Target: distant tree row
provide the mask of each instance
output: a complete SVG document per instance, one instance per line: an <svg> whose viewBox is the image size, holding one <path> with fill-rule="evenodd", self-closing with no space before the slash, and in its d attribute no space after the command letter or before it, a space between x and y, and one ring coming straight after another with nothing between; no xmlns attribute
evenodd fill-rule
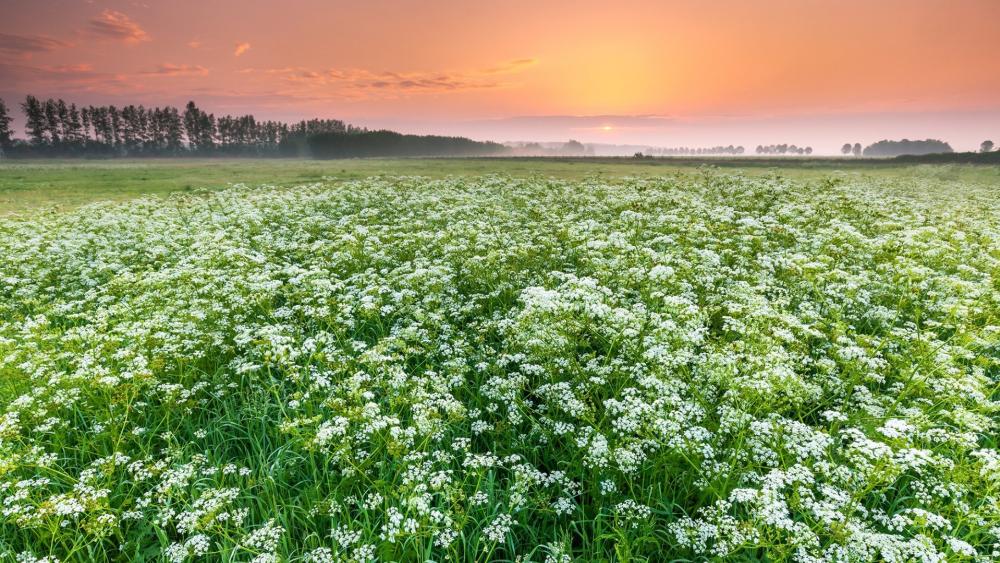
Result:
<svg viewBox="0 0 1000 563"><path fill-rule="evenodd" d="M6 105L0 99L0 146L14 154L53 156L96 155L112 156L171 155L195 154L268 155L300 155L307 148L309 135L328 132L352 134L366 131L338 120L318 119L289 123L274 121L258 121L251 115L217 117L202 110L192 101L181 111L174 107L146 108L142 105L83 107L57 99L41 100L29 94L21 105L25 118L26 141L16 140L10 127L12 119Z"/></svg>
<svg viewBox="0 0 1000 563"><path fill-rule="evenodd" d="M310 155L319 158L346 158L388 156L397 157L432 156L485 156L498 155L508 151L508 147L498 143L473 141L467 138L429 135L408 135L386 130L357 132L327 132L309 135L307 139Z"/></svg>
<svg viewBox="0 0 1000 563"><path fill-rule="evenodd" d="M853 155L857 157L862 156L862 145L859 143L854 143L853 145L850 143L845 143L841 149L841 153L845 155Z"/></svg>
<svg viewBox="0 0 1000 563"><path fill-rule="evenodd" d="M882 140L865 147L863 155L867 157L893 157L903 155L922 155L929 154L950 153L954 152L951 146L947 143L938 139L915 140L904 139L899 141Z"/></svg>
<svg viewBox="0 0 1000 563"><path fill-rule="evenodd" d="M593 147L588 146L578 141L570 139L565 143L547 143L544 145L538 142L512 143L506 145L510 150L512 155L521 156L556 157L585 156L593 156L594 152Z"/></svg>
<svg viewBox="0 0 1000 563"><path fill-rule="evenodd" d="M389 131L370 131L332 119L313 119L291 123L256 120L253 115L217 116L202 110L191 100L182 111L171 106L148 108L141 106L78 106L60 99L41 100L29 94L20 106L24 114L26 139L15 139L10 108L0 98L0 152L29 156L135 156L206 155L301 156L314 149L328 157L333 154L348 156L460 155L512 153L539 156L585 156L594 154L593 148L574 140L555 146L544 146L538 143L512 145L509 151L497 143L479 143L465 138L403 135ZM845 155L881 157L953 153L949 143L934 139L903 141L881 140L862 149L861 143L845 143L840 150ZM710 147L651 148L635 156L712 155L743 155L745 147L729 145ZM757 155L811 155L812 148L786 144L756 146ZM994 151L994 142L987 140L980 145L981 154Z"/></svg>
<svg viewBox="0 0 1000 563"><path fill-rule="evenodd" d="M894 157L904 155L944 154L954 152L951 146L946 142L937 139L915 140L902 139L898 141L888 140L882 140L867 146L863 150L860 143L845 143L840 151L845 155L852 154L856 157L862 156L869 157ZM981 146L982 152L988 152L992 147L992 142L986 141ZM985 149L988 142L990 149Z"/></svg>
<svg viewBox="0 0 1000 563"><path fill-rule="evenodd" d="M793 144L775 144L771 145L758 145L755 150L756 155L811 155L813 151L812 147L798 147Z"/></svg>
<svg viewBox="0 0 1000 563"><path fill-rule="evenodd" d="M742 146L727 145L729 146L700 147L664 147L662 148L652 147L646 150L646 156L677 156L700 155L743 155L746 149Z"/></svg>

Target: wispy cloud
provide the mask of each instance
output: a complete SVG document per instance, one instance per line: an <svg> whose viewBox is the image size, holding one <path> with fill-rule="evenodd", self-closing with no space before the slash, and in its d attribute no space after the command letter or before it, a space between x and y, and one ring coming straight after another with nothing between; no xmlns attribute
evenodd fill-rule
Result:
<svg viewBox="0 0 1000 563"><path fill-rule="evenodd" d="M196 40L192 40L187 43L188 48L196 49L200 48L202 45L201 41Z"/></svg>
<svg viewBox="0 0 1000 563"><path fill-rule="evenodd" d="M267 68L263 69L249 68L238 71L245 74L258 73L280 77L298 93L314 95L324 92L328 94L339 94L349 98L370 97L397 97L411 94L432 93L446 93L499 88L509 85L500 75L517 73L535 64L536 59L518 59L490 67L464 71L412 71L402 72L384 71L378 72L366 69L328 69L320 70L298 67Z"/></svg>
<svg viewBox="0 0 1000 563"><path fill-rule="evenodd" d="M248 51L251 47L250 43L246 42L241 42L236 44L234 52L234 56L239 57Z"/></svg>
<svg viewBox="0 0 1000 563"><path fill-rule="evenodd" d="M501 86L499 81L450 72L374 72L363 69L330 69L319 71L302 68L276 68L274 69L243 69L242 73L256 73L279 76L291 86L298 88L312 88L326 90L330 92L354 93L365 92L387 94L449 92L495 88Z"/></svg>
<svg viewBox="0 0 1000 563"><path fill-rule="evenodd" d="M150 40L149 36L143 28L125 14L111 9L103 10L101 15L89 21L89 31L100 36L129 43L136 43Z"/></svg>
<svg viewBox="0 0 1000 563"><path fill-rule="evenodd" d="M169 63L161 63L152 70L139 73L148 76L204 76L208 74L208 69L200 65L177 64Z"/></svg>
<svg viewBox="0 0 1000 563"><path fill-rule="evenodd" d="M94 68L93 65L86 63L78 63L80 64L50 65L36 67L48 72L71 75L77 75L90 74L94 72Z"/></svg>
<svg viewBox="0 0 1000 563"><path fill-rule="evenodd" d="M537 64L538 60L531 58L526 58L522 59L517 59L492 67L483 70L483 74L500 74L516 72Z"/></svg>
<svg viewBox="0 0 1000 563"><path fill-rule="evenodd" d="M48 52L60 48L69 46L69 43L45 36L37 35L21 35L0 33L0 52L17 55L28 55L35 53Z"/></svg>
<svg viewBox="0 0 1000 563"><path fill-rule="evenodd" d="M0 83L31 92L35 88L46 89L57 87L60 91L71 92L96 92L111 93L137 89L137 85L129 83L125 75L98 71L91 65L86 63L61 65L32 65L0 62Z"/></svg>

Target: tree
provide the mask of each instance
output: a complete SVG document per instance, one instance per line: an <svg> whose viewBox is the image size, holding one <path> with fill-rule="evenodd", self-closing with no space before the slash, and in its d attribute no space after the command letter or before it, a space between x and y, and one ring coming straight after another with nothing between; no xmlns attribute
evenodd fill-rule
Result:
<svg viewBox="0 0 1000 563"><path fill-rule="evenodd" d="M60 136L64 142L69 141L70 133L70 118L68 106L62 98L56 101L56 109L60 132Z"/></svg>
<svg viewBox="0 0 1000 563"><path fill-rule="evenodd" d="M981 143L980 148L980 152L983 153L991 152L994 147L994 143L990 140L986 140Z"/></svg>
<svg viewBox="0 0 1000 563"><path fill-rule="evenodd" d="M578 141L572 139L563 145L562 152L567 155L582 155L586 153L586 148L583 144Z"/></svg>
<svg viewBox="0 0 1000 563"><path fill-rule="evenodd" d="M124 131L123 122L121 115L121 111L114 106L110 106L107 108L110 124L110 135L111 145L117 148L121 147L123 143L123 135Z"/></svg>
<svg viewBox="0 0 1000 563"><path fill-rule="evenodd" d="M71 104L69 108L69 117L67 129L67 135L71 143L76 144L83 144L84 138L83 127L79 110L75 104Z"/></svg>
<svg viewBox="0 0 1000 563"><path fill-rule="evenodd" d="M122 108L120 113L121 137L124 148L127 153L134 153L140 148L142 133L139 119L140 109L131 104Z"/></svg>
<svg viewBox="0 0 1000 563"><path fill-rule="evenodd" d="M860 157L862 154L862 145L859 143L855 143L852 148L852 152L855 157Z"/></svg>
<svg viewBox="0 0 1000 563"><path fill-rule="evenodd" d="M88 108L81 107L80 111L82 124L81 131L81 140L83 145L87 145L90 139L91 121L91 114Z"/></svg>
<svg viewBox="0 0 1000 563"><path fill-rule="evenodd" d="M207 150L214 147L216 135L216 120L213 114L208 114L198 108L193 101L189 101L185 109L183 119L188 142L190 147L199 151Z"/></svg>
<svg viewBox="0 0 1000 563"><path fill-rule="evenodd" d="M25 127L25 131L31 144L36 146L40 146L46 144L46 139L45 134L47 126L44 108L41 102L33 96L28 95L22 104L22 108L26 118Z"/></svg>
<svg viewBox="0 0 1000 563"><path fill-rule="evenodd" d="M200 117L200 111L197 107L194 101L189 101L185 108L183 119L185 133L190 147L195 148L198 140L201 136L199 127L201 122Z"/></svg>
<svg viewBox="0 0 1000 563"><path fill-rule="evenodd" d="M214 148L216 136L217 136L216 121L214 114L208 114L201 111L199 128L201 135L198 142L199 149L209 149Z"/></svg>
<svg viewBox="0 0 1000 563"><path fill-rule="evenodd" d="M183 123L180 115L177 109L172 107L164 108L163 114L164 124L164 132L167 149L175 153L180 151L183 147Z"/></svg>
<svg viewBox="0 0 1000 563"><path fill-rule="evenodd" d="M850 155L852 152L852 147L851 143L846 143L842 146L841 150L842 154L846 155Z"/></svg>
<svg viewBox="0 0 1000 563"><path fill-rule="evenodd" d="M55 100L51 99L47 99L44 104L44 112L46 127L51 144L58 146L61 142L61 125L58 106Z"/></svg>
<svg viewBox="0 0 1000 563"><path fill-rule="evenodd" d="M13 120L14 119L9 116L7 107L2 99L0 99L0 150L10 147L13 133L10 125Z"/></svg>

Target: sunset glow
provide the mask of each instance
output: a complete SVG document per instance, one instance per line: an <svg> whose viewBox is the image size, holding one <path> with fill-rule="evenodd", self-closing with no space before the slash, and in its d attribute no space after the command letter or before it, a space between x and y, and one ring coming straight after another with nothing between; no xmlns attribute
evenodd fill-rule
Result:
<svg viewBox="0 0 1000 563"><path fill-rule="evenodd" d="M389 127L406 132L458 134L501 141L579 139L583 141L672 145L797 142L831 154L846 140L869 142L886 137L941 137L966 150L1000 130L1000 62L996 49L1000 4L992 0L909 0L817 2L795 0L690 2L501 2L333 2L301 0L281 5L259 1L141 3L108 1L79 2L1 0L0 14L0 97L16 103L27 93L85 103L183 104L191 98L215 113L251 113L266 118L330 117L369 127Z"/></svg>

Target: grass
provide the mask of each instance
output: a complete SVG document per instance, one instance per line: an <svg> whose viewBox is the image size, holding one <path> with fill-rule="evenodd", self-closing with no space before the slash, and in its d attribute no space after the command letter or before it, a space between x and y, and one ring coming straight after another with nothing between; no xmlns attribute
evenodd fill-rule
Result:
<svg viewBox="0 0 1000 563"><path fill-rule="evenodd" d="M40 208L70 209L94 201L128 199L142 195L163 195L174 192L222 188L232 184L288 186L317 181L324 178L355 179L378 175L416 175L439 178L451 175L472 176L495 173L514 177L547 176L565 179L580 179L591 176L629 176L646 177L691 172L703 166L716 166L753 176L770 175L817 181L832 175L857 179L874 178L924 178L981 183L1000 182L1000 166L938 165L901 165L876 161L852 161L821 159L700 159L662 159L638 161L626 158L566 159L512 158L508 159L359 159L328 161L285 159L155 159L19 161L0 161L0 214L31 212Z"/></svg>

